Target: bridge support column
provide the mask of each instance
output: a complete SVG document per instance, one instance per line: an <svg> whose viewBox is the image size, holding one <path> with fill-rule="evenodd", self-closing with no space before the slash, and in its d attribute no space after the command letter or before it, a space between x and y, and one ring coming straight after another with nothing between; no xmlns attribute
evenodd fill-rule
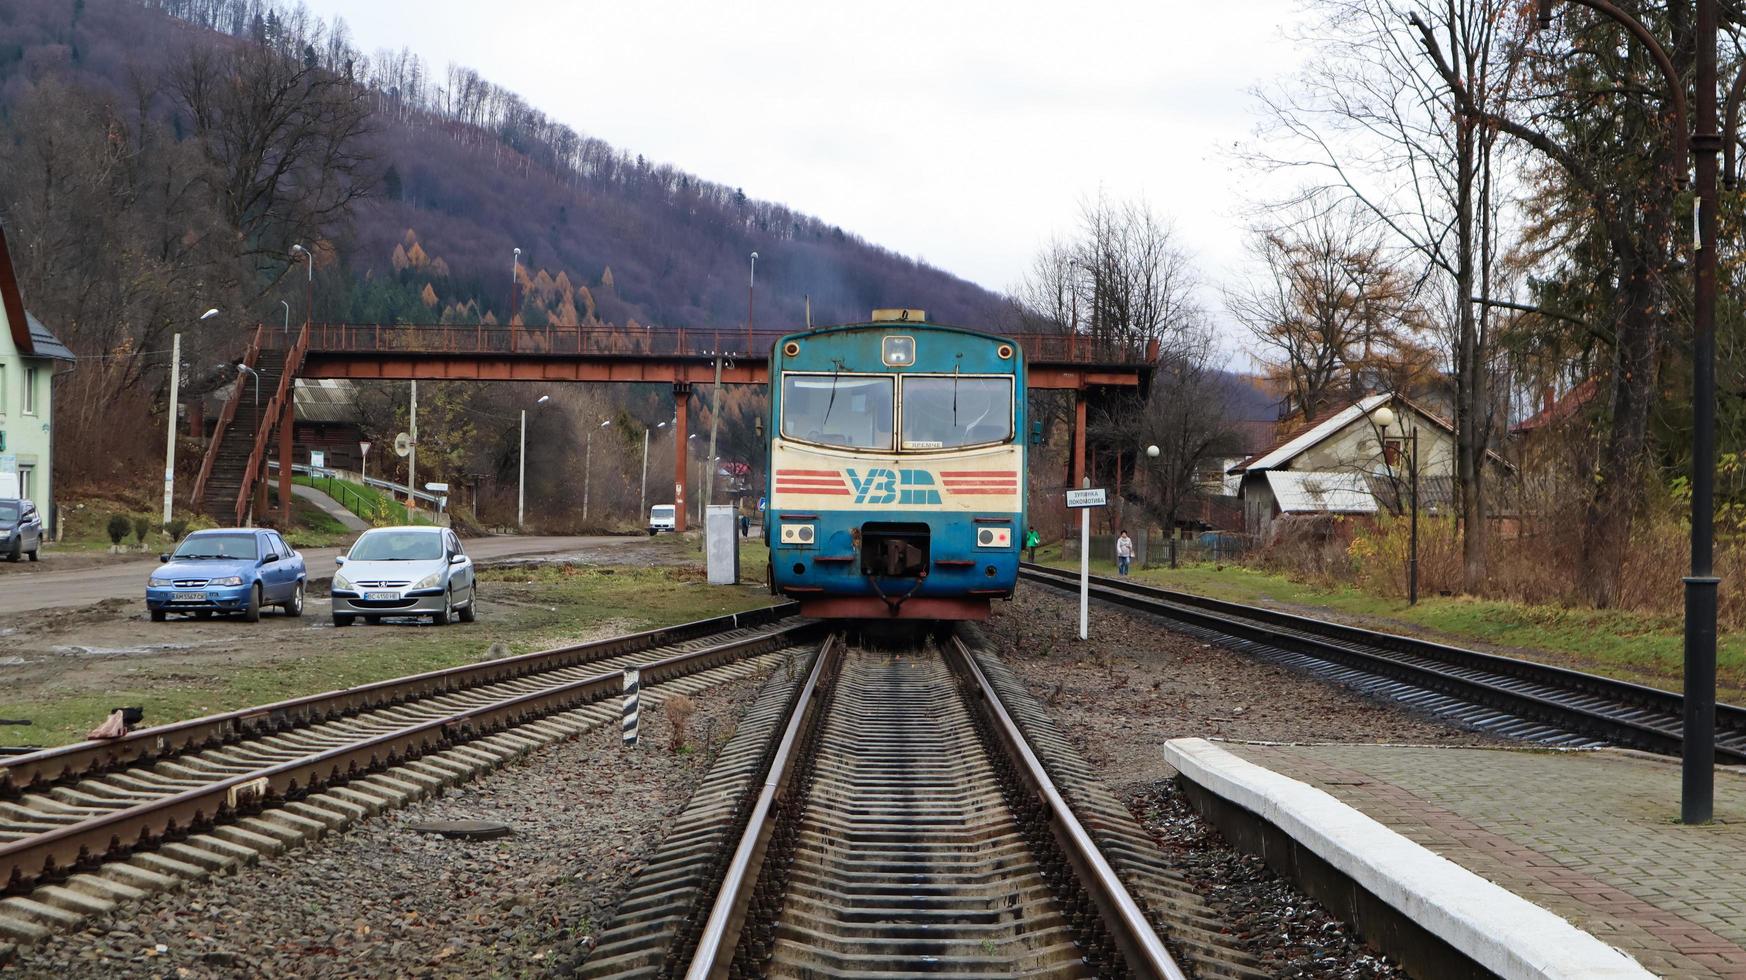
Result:
<svg viewBox="0 0 1746 980"><path fill-rule="evenodd" d="M675 447L675 530L683 533L687 528L687 513L688 501L686 492L688 480L688 426L687 411L691 385L687 383L677 383L673 386L675 401L675 425L674 429Z"/></svg>
<svg viewBox="0 0 1746 980"><path fill-rule="evenodd" d="M1086 437L1087 415L1086 393L1084 387L1074 391L1075 417L1073 443L1073 457L1072 488L1079 489L1086 474Z"/></svg>
<svg viewBox="0 0 1746 980"><path fill-rule="evenodd" d="M293 443L294 433L294 396L287 399L278 423L279 431L279 488L281 528L287 531L291 528L293 495L292 486L294 455ZM287 394L294 394L294 387Z"/></svg>

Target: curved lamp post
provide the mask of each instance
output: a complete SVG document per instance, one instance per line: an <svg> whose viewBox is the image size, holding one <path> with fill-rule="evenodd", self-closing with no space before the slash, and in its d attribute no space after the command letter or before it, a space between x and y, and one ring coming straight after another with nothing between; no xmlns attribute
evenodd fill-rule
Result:
<svg viewBox="0 0 1746 980"><path fill-rule="evenodd" d="M1685 608L1681 821L1685 823L1708 823L1713 817L1715 689L1718 579L1713 570L1713 536L1715 452L1715 315L1717 296L1717 169L1723 141L1718 131L1717 87L1718 13L1716 0L1695 0L1695 117L1689 112L1681 77L1668 54L1645 24L1607 0L1567 0L1598 12L1623 26L1645 47L1665 78L1675 141L1677 181L1683 187L1687 155L1692 156L1695 170L1694 262L1692 494L1690 575L1684 578ZM1537 0L1539 26L1550 26L1552 0ZM1730 90L1730 136L1738 129L1731 115L1739 109L1739 80Z"/></svg>
<svg viewBox="0 0 1746 980"><path fill-rule="evenodd" d="M517 526L519 531L524 528L525 504L526 437L527 425L527 409L522 409L520 413L520 444L518 462L518 493ZM535 403L536 408L548 402L550 395L541 395Z"/></svg>
<svg viewBox="0 0 1746 980"><path fill-rule="evenodd" d="M1418 590L1418 524L1419 502L1418 480L1419 470L1417 457L1418 445L1417 427L1412 425L1408 438L1408 471L1410 487L1410 534L1408 568L1408 591L1409 605L1416 605ZM1386 438L1387 429L1397 421L1394 411L1385 404L1372 412L1371 417L1383 435L1383 459L1393 481L1393 467L1388 458ZM1402 419L1403 436L1407 427Z"/></svg>
<svg viewBox="0 0 1746 980"><path fill-rule="evenodd" d="M290 250L293 255L301 255L306 262L306 322L313 325L313 254L306 248L300 244L294 244Z"/></svg>

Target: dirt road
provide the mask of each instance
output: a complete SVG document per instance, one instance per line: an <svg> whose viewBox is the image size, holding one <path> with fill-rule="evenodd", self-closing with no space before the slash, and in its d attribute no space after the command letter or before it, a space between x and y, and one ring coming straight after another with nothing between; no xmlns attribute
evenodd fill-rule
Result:
<svg viewBox="0 0 1746 980"><path fill-rule="evenodd" d="M133 599L142 603L146 581L157 562L155 556L57 571L50 568L23 573L9 571L15 566L1 566L0 577L0 616L58 608L82 606L113 599ZM647 547L648 539L641 537L534 537L504 536L468 539L463 544L472 558L484 561L520 556L561 556L584 550L597 553L603 549ZM310 579L327 578L334 572L334 558L343 551L337 548L308 549L303 552ZM45 565L52 565L52 557L45 556Z"/></svg>

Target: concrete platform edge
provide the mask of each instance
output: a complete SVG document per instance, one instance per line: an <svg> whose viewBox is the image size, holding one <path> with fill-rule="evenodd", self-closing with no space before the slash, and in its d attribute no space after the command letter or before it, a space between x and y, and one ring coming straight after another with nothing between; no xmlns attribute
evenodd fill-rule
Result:
<svg viewBox="0 0 1746 980"><path fill-rule="evenodd" d="M1432 852L1320 790L1250 762L1205 739L1174 739L1165 744L1166 760L1194 785L1258 816L1404 916L1479 965L1503 977L1554 980L1648 978L1655 976L1624 952L1610 946L1558 916Z"/></svg>

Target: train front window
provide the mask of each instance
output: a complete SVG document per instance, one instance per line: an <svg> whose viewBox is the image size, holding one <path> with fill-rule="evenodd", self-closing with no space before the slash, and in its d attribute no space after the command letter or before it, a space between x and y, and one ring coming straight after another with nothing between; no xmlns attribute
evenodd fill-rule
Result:
<svg viewBox="0 0 1746 980"><path fill-rule="evenodd" d="M903 419L902 448L906 450L927 450L1009 442L1012 436L1012 379L979 377L905 377L903 384Z"/></svg>
<svg viewBox="0 0 1746 980"><path fill-rule="evenodd" d="M842 374L807 375L785 374L782 383L782 435L787 438L842 448L892 450L894 421L894 382L891 377Z"/></svg>

